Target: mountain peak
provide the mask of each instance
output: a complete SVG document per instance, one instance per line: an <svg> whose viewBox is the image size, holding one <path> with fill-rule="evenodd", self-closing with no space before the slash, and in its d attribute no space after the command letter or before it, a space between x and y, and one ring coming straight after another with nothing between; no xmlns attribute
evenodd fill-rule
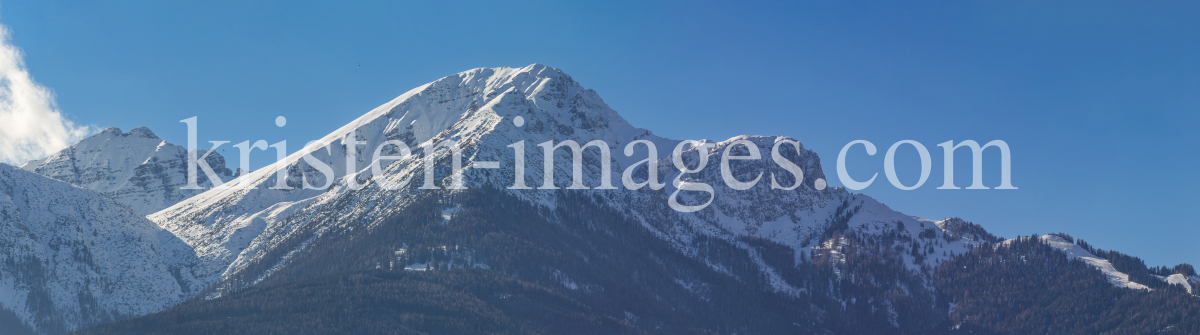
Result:
<svg viewBox="0 0 1200 335"><path fill-rule="evenodd" d="M532 73L537 75L568 76L567 74L560 69L553 67L548 66L540 63L535 63L519 69L521 72L525 72Z"/></svg>
<svg viewBox="0 0 1200 335"><path fill-rule="evenodd" d="M92 136L110 137L119 136L126 137L131 136L139 138L154 139L160 139L149 128L142 126L130 130L129 132L122 132L121 128L113 127L109 127L99 132Z"/></svg>
<svg viewBox="0 0 1200 335"><path fill-rule="evenodd" d="M124 134L119 128L110 127L67 148L48 157L23 164L18 168L74 184L101 193L144 214L149 214L199 193L199 190L185 190L179 188L186 185L187 149L161 140L147 127L137 127ZM220 176L226 178L232 176L232 171L226 168L224 158L214 152L206 160ZM207 186L212 184L204 174L199 174L200 184ZM205 152L200 150L199 155L203 156Z"/></svg>
<svg viewBox="0 0 1200 335"><path fill-rule="evenodd" d="M138 127L131 130L124 135L129 136L133 136L142 138L155 139L159 139L149 128L142 126L144 127Z"/></svg>

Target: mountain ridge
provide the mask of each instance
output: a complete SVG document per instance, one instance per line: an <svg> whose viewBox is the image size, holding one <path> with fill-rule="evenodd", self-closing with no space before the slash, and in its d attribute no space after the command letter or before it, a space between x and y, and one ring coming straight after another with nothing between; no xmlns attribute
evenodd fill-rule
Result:
<svg viewBox="0 0 1200 335"><path fill-rule="evenodd" d="M515 280L518 285L543 288L588 307L595 320L620 320L631 332L659 329L672 333L733 332L937 333L964 325L990 302L971 296L942 294L963 289L945 278L996 274L969 268L948 270L944 264L982 264L1026 250L1048 264L1072 264L1097 259L1109 263L1114 271L1070 265L1053 274L1085 284L1105 283L1100 296L1167 299L1187 307L1190 289L1177 298L1172 283L1194 278L1147 268L1136 258L1053 240L1043 248L1023 239L1004 240L963 219L928 220L899 213L871 197L817 184L824 176L818 155L787 136L738 136L722 141L665 139L629 124L595 93L558 69L536 64L521 68L471 69L412 89L320 139L329 146L310 145L269 166L227 181L227 187L208 190L146 216L190 247L196 259L189 268L199 288L193 301L170 312L197 308L201 311L232 302L244 307L245 295L304 282L337 290L363 276L408 280L371 271L484 271ZM1125 292L1101 276L1119 272L1138 285L1149 279L1147 294ZM591 147L574 156L570 149L552 146L570 141L582 146L595 140L608 146L610 157ZM624 188L626 171L634 184L648 180L653 168L663 187ZM727 171L717 166L725 155L750 156L756 150L762 158L731 162ZM413 155L374 164L373 153L402 154L404 144ZM503 304L489 296L460 290L474 297L461 302ZM475 278L485 286L513 282L489 275ZM759 180L754 186L733 188L726 174L739 181ZM639 139L654 144L658 151L651 155L644 143L622 150ZM435 317L426 310L409 310L417 319ZM523 316L518 307L490 312ZM1022 281L1024 268L1004 267ZM1066 251L1085 249L1090 254L1072 258ZM581 160L579 176L572 172L575 156ZM724 306L748 306L744 314ZM383 285L403 292L414 288ZM674 205L697 206L682 212Z"/></svg>
<svg viewBox="0 0 1200 335"><path fill-rule="evenodd" d="M18 168L84 187L104 194L146 215L203 192L181 188L187 183L187 149L158 138L151 130L145 127L137 127L126 133L115 127L109 127L50 156L22 164ZM225 167L225 160L219 153L213 152L205 159L219 178L233 178L232 171ZM209 189L213 184L204 173L198 173L198 185ZM197 157L203 157L208 151L200 150Z"/></svg>
<svg viewBox="0 0 1200 335"><path fill-rule="evenodd" d="M415 88L323 138L330 149L311 146L229 183L254 186L250 189L214 189L148 216L196 249L215 288L234 289L263 281L291 262L293 256L330 234L343 234L360 226L370 229L424 192L422 156L434 156L434 186L447 188L458 174L468 189L486 188L500 190L553 212L560 204L562 192L588 192L604 207L632 216L641 227L686 255L698 256L697 238L720 238L748 251L754 249L739 238L763 238L795 250L794 263L803 255L831 253L835 264L840 264L840 232L849 229L864 234L902 234L895 247L920 251L900 256L902 266L927 282L931 267L984 242L968 236L950 239L935 221L905 216L866 196L852 194L840 188L815 189L813 182L824 177L817 155L792 138L777 136L741 136L720 142L705 140L683 147L682 160L689 167L707 159L707 168L683 176L668 155L681 141L662 138L628 124L593 91L585 89L562 71L537 64L522 68L473 69ZM584 150L581 181L589 190L566 190L573 181L570 151L554 150L554 186L544 185L540 142L560 143L567 140L582 144L596 139L613 145L611 176L621 176L623 170L649 154L640 144L630 155L619 154L622 147L635 140L648 140L659 149L652 160L665 187L660 190L594 189L602 183L601 156L594 150ZM801 179L766 159L735 162L729 171L739 180L750 180L760 171L763 179L748 190L726 188L717 163L725 150L741 155L752 148L769 157L778 144L780 157L799 166ZM753 251L749 260L777 294L794 297L804 291ZM414 155L381 166L378 181L365 154L389 140L403 141ZM713 185L712 195L681 190L675 200L675 178L681 182ZM711 205L695 213L680 213L667 206L671 202L698 204L711 196ZM342 161L349 150L345 142L351 132L361 148L352 169ZM453 139L462 157L462 168L454 170L452 149L427 146ZM524 183L530 190L513 189L516 160L524 160ZM332 181L302 158L306 153L333 169ZM649 165L642 163L632 172L635 180L645 180ZM312 184L332 183L328 190L302 189L306 181ZM292 190L272 189L281 173ZM474 168L474 162L500 162L497 169ZM410 181L396 191L381 187L381 183L397 183ZM799 185L791 191L770 188L774 181L781 185ZM918 234L930 241L928 247L916 248ZM525 143L522 155L517 157L513 143ZM709 263L714 270L729 272L726 265ZM206 298L220 297L222 292L211 292ZM713 151L699 149L711 144Z"/></svg>

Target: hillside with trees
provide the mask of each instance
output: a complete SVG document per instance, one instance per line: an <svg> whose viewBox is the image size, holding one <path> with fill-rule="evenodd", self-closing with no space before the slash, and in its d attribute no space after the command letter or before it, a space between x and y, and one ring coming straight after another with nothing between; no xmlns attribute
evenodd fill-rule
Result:
<svg viewBox="0 0 1200 335"><path fill-rule="evenodd" d="M390 333L432 334L449 333L611 334L622 333L714 334L739 333L929 334L1083 334L1196 333L1200 299L1175 286L1157 284L1152 292L1115 287L1096 269L1032 238L1003 243L970 222L958 222L945 240L970 233L988 242L923 273L910 270L905 259L920 261L934 246L945 242L933 234L907 235L901 225L880 234L865 235L836 222L815 242L842 245L841 249L798 254L792 248L765 239L746 237L730 240L698 236L687 245L696 254L686 255L625 215L598 206L590 196L563 191L564 204L554 209L535 206L498 190L472 190L453 194L428 192L410 202L403 211L377 225L356 227L316 241L294 254L269 255L261 259L287 259L285 264L264 261L247 266L273 270L268 278L230 277L196 299L160 313L84 330L80 334L202 333L259 334ZM1145 266L1141 260L1110 251L1098 250L1081 241L1080 245L1110 259L1133 278L1161 275L1167 268ZM796 292L790 296L777 294L781 284L765 276L759 267L766 266ZM281 243L297 245L308 242L301 235ZM1181 264L1170 271L1188 271L1192 267Z"/></svg>

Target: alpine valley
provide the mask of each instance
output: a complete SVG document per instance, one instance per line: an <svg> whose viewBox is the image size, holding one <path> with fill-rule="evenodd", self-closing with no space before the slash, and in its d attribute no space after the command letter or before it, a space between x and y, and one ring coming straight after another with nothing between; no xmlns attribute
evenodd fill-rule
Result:
<svg viewBox="0 0 1200 335"><path fill-rule="evenodd" d="M124 133L113 127L47 158L16 167L0 165L0 324L3 333L162 334L195 333L258 334L624 333L717 334L1196 334L1200 332L1200 278L1190 264L1152 268L1136 257L1097 248L1063 233L1002 239L961 218L933 220L904 215L867 196L813 184L824 177L819 157L794 139L776 136L746 136L685 146L679 157L687 167L706 166L701 172L680 174L671 151L679 142L630 125L597 95L558 69L536 64L521 68L482 68L463 72L417 87L320 139L329 146L310 145L269 166L235 176L215 153L205 160L230 187L218 188L200 172L203 194L180 189L187 182L187 149L161 141L145 127ZM730 162L730 173L740 181L761 180L744 191L728 187L717 164L725 154L749 155L754 146L765 158ZM582 150L582 170L573 173L571 148L555 148L548 163L540 143L607 142L610 153L590 146ZM712 194L684 189L679 201L688 205L712 203L697 212L680 212L669 207L670 195L684 184L711 184ZM657 176L664 188L620 188L622 172L631 167L634 182ZM774 152L803 171L797 175L766 157ZM405 158L372 161L375 152L404 157L398 141L412 150ZM656 153L643 144L625 146L640 139L655 144ZM548 168L554 182L544 185Z"/></svg>

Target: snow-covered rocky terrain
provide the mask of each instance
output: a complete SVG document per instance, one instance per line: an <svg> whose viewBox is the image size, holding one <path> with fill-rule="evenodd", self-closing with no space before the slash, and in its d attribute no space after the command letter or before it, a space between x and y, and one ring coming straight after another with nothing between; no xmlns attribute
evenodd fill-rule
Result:
<svg viewBox="0 0 1200 335"><path fill-rule="evenodd" d="M302 226L321 232L305 238L318 239L320 234L372 224L404 206L406 200L423 191L424 169L418 158L431 152L421 148L447 140L455 141L462 154L462 167L452 172L451 151L443 147L432 152L437 162L437 187L451 186L451 172L462 173L465 187L501 189L540 206L555 208L559 192L591 192L607 199L604 205L637 218L644 226L685 253L697 252L688 244L699 235L730 240L748 236L766 239L794 248L798 255L829 251L837 254L844 244L819 242L832 225L841 225L862 235L897 234L905 236L886 248L906 251L905 267L928 274L927 268L983 242L979 236L949 237L941 222L912 217L895 211L869 197L852 194L841 188L815 189L813 182L824 178L817 155L792 138L773 136L742 136L719 142L707 141L685 147L684 158L694 168L701 146L712 145L705 155L708 167L699 173L683 175L680 182L706 183L715 189L711 207L685 214L668 208L669 196L676 190L673 181L680 174L668 156L680 140L665 139L630 125L594 93L557 69L537 64L522 68L486 68L467 71L418 87L379 107L323 138L330 148L309 146L279 162L231 182L251 189L211 190L148 216L194 247L205 264L205 280L210 283L240 272L248 263L264 261L286 266L286 259L260 260ZM571 154L565 147L555 151L554 182L562 191L543 190L543 141L606 141L614 155L610 181L616 189L600 189L600 164L594 149L585 150L582 182L589 190L567 188L572 182ZM645 145L637 145L630 156L624 155L625 144L642 139L656 144L658 174L665 186L661 190L621 188L621 172L648 156ZM743 154L749 144L761 152L763 160L732 163L732 173L746 182L762 171L762 180L747 190L731 190L722 180L718 164L726 147ZM414 151L411 158L383 162L380 174L389 183L407 183L390 191L372 178L372 152L389 139L401 141ZM773 179L785 187L795 184L795 177L770 160L776 143L782 156L802 168L802 179L795 190L771 189ZM331 167L335 179L330 181L301 157L307 153ZM359 143L353 168L346 163L346 139L351 133ZM684 190L680 200L694 205L707 202L708 194ZM525 185L533 189L513 189L516 161L523 161ZM291 190L271 189L281 169ZM779 293L796 292L796 288L777 280ZM305 182L312 185L333 184L326 190L302 189ZM480 168L475 162L498 162L499 168ZM773 277L774 270L760 262L762 273ZM523 147L524 155L514 156L514 142ZM380 148L385 153L399 153L395 145ZM645 180L644 162L636 180ZM353 190L349 183L365 184L361 190ZM316 220L333 214L339 220ZM263 277L272 273L266 270L251 277Z"/></svg>
<svg viewBox="0 0 1200 335"><path fill-rule="evenodd" d="M22 164L19 168L73 184L99 192L145 215L158 211L197 194L213 186L204 173L198 173L198 184L203 190L182 189L187 183L187 148L165 142L147 128L141 126L123 134L118 128L108 128L48 157ZM225 159L214 151L206 157L206 162L223 181L233 179L233 172L225 166ZM206 151L200 149L196 157L204 157Z"/></svg>
<svg viewBox="0 0 1200 335"><path fill-rule="evenodd" d="M113 127L46 159L26 163L22 168L95 190L148 215L149 221L95 193L13 169L7 174L52 185L41 192L63 190L81 194L48 199L31 208L27 200L11 200L25 213L46 212L73 218L96 211L121 214L120 221L57 219L52 232L27 233L27 228L5 229L7 241L26 235L32 250L83 258L89 270L101 252L62 251L55 234L67 234L81 245L117 238L91 233L99 223L114 234L151 234L103 251L105 264L116 264L118 251L137 257L138 275L173 279L145 281L122 273L86 270L82 286L34 288L27 279L61 263L46 255L8 273L17 273L1 301L23 323L59 331L104 321L99 314L115 319L159 310L198 294L209 302L263 283L280 283L365 269L433 273L440 269L477 268L556 289L598 306L591 312L622 316L628 326L654 330L670 321L680 333L696 320L678 319L678 307L719 317L725 306L749 294L779 322L763 329L774 330L915 333L936 329L966 296L939 297L935 270L938 265L1003 242L979 226L957 218L930 220L902 214L868 196L825 185L819 157L797 140L781 136L739 136L722 141L666 139L631 125L598 96L558 69L536 64L521 68L480 68L445 77L407 92L342 127L279 162L234 178L216 153L208 159L227 184L198 194L178 189L186 182L186 150L162 141L143 127L124 134ZM117 296L138 307L122 309L84 299L66 312L45 311L42 297L83 297L72 289L106 281L141 287L144 297ZM1113 263L1059 236L1046 235L1039 241L1100 271L1114 286L1149 292L1143 272L1119 272ZM1190 270L1158 278L1170 284L1200 283ZM755 329L742 321L720 319L707 329ZM727 172L720 165L724 156L755 156L761 158L732 161ZM68 315L61 324L39 321L39 315ZM557 145L569 140L584 147L579 155ZM516 221L538 229L505 226ZM620 305L637 300L642 307Z"/></svg>
<svg viewBox="0 0 1200 335"><path fill-rule="evenodd" d="M15 168L6 164L0 164L0 333L20 333L23 329L40 333L57 333L159 311L175 305L199 291L204 284L190 272L198 260L190 247L134 210L96 192Z"/></svg>

